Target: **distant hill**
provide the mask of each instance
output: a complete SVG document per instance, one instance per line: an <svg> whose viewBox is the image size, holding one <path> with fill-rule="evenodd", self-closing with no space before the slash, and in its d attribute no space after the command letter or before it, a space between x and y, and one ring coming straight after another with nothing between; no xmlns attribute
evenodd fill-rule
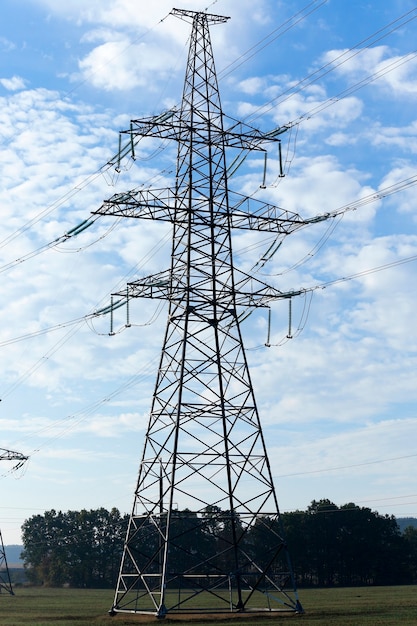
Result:
<svg viewBox="0 0 417 626"><path fill-rule="evenodd" d="M412 526L417 528L417 518L413 517L406 517L402 518L396 518L396 520L401 532L403 532L408 526Z"/></svg>
<svg viewBox="0 0 417 626"><path fill-rule="evenodd" d="M20 555L23 549L23 545L4 545L7 562L9 567L13 566L17 564L22 564L21 560Z"/></svg>

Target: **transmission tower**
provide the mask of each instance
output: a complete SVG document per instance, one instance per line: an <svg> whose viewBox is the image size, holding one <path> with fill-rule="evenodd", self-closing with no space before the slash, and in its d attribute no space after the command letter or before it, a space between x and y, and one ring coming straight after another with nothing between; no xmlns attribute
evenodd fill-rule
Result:
<svg viewBox="0 0 417 626"><path fill-rule="evenodd" d="M0 529L0 593L4 590L10 594L14 595L6 556L2 535Z"/></svg>
<svg viewBox="0 0 417 626"><path fill-rule="evenodd" d="M4 545L1 530L0 531L0 593L4 590L10 594L14 595ZM19 452L15 452L7 449L0 448L0 460L17 461L19 462L12 468L15 470L22 466L24 462L29 458Z"/></svg>
<svg viewBox="0 0 417 626"><path fill-rule="evenodd" d="M193 24L181 106L157 116L134 120L126 132L132 152L140 139L147 137L175 140L178 145L175 183L172 188L130 191L112 196L94 213L171 222L173 228L171 266L167 270L128 284L127 290L116 294L121 300L139 297L168 300L169 310L146 436L115 596L111 612L152 613L160 618L173 613L243 612L260 610L302 612L281 520L279 509L241 334L239 316L245 308L267 306L271 300L290 296L234 268L232 252L232 228L254 230L285 235L322 217L304 221L298 215L232 192L228 187L227 148L237 151L264 150L265 143L277 142L285 128L266 133L226 117L222 111L208 25L227 22L227 17L173 8L172 14Z"/></svg>

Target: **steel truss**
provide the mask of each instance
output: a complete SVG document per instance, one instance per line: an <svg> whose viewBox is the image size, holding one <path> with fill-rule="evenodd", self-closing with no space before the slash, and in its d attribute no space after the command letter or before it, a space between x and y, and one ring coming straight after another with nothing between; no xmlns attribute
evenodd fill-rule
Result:
<svg viewBox="0 0 417 626"><path fill-rule="evenodd" d="M0 531L0 592L5 591L11 595L15 595L14 594L11 581L10 574L7 562L6 554L2 537L1 530Z"/></svg>
<svg viewBox="0 0 417 626"><path fill-rule="evenodd" d="M260 151L264 142L278 142L281 129L268 134L234 121L225 129L208 25L226 22L229 18L200 12L173 9L172 14L193 24L181 108L150 118L132 121L128 132L133 145L142 137L170 138L178 143L176 179L173 189L120 193L107 200L96 213L168 221L173 225L171 267L167 271L131 283L119 297L163 298L169 301L169 312L139 473L112 612L152 613L161 618L170 613L267 611L282 610L302 613L287 546L284 538L278 504L239 325L239 308L261 306L272 299L289 296L233 268L231 228L262 230L286 234L309 223L298 216L228 191L226 147Z"/></svg>
<svg viewBox="0 0 417 626"><path fill-rule="evenodd" d="M4 545L1 530L0 531L0 592L5 591L12 595L14 595ZM19 452L14 451L2 448L0 448L0 460L13 461L18 461L14 466L12 471L19 469L28 459L28 457Z"/></svg>

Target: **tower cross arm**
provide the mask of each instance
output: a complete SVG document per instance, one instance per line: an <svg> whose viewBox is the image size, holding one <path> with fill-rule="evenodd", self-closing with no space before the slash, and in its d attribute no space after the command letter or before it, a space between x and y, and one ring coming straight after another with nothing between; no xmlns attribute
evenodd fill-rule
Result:
<svg viewBox="0 0 417 626"><path fill-rule="evenodd" d="M240 270L235 270L236 282L233 288L230 284L218 282L219 289L216 301L216 306L230 308L232 301L236 307L265 307L272 301L291 298L302 294L306 291L302 289L294 291L285 292L263 282ZM186 292L191 291L183 276L174 273L169 269L153 275L143 277L128 284L127 289L112 294L123 299L136 298L161 299L173 301L175 300L182 301ZM195 302L199 301L201 305L206 304L212 296L212 292L204 282L192 289Z"/></svg>
<svg viewBox="0 0 417 626"><path fill-rule="evenodd" d="M191 10L174 8L170 11L170 15L172 15L189 22L190 21L192 22L196 17L201 16L209 23L226 23L230 18L230 17L213 14L210 14L205 12L201 12Z"/></svg>
<svg viewBox="0 0 417 626"><path fill-rule="evenodd" d="M17 452L10 450L2 448L0 448L0 460L13 460L24 461L28 460L28 456L25 455L19 452Z"/></svg>
<svg viewBox="0 0 417 626"><path fill-rule="evenodd" d="M308 218L303 218L298 214L269 203L262 202L235 192L229 192L229 202L221 211L224 215L229 214L231 226L236 229L261 231L287 235L305 226L327 220L343 212L347 209L321 214ZM190 198L171 188L158 189L134 190L115 194L101 205L93 214L138 218L179 223L188 219ZM200 196L194 199L194 207L198 207L193 212L193 224L198 225L203 225L207 223L207 216L211 205L203 203Z"/></svg>
<svg viewBox="0 0 417 626"><path fill-rule="evenodd" d="M231 192L229 196L231 204L231 224L233 228L248 230L253 230L284 234L289 234L311 223L323 221L329 218L332 215L328 213L321 215L317 215L312 218L303 218L298 214L287 210L275 205L256 200L253 198L239 194L235 192Z"/></svg>
<svg viewBox="0 0 417 626"><path fill-rule="evenodd" d="M268 143L280 142L280 135L292 128L290 123L266 132L237 120L223 115L217 119L211 119L209 134L205 121L194 117L192 122L189 117L181 115L180 111L175 107L155 115L131 120L129 128L120 132L131 136L132 154L135 146L140 138L147 137L175 140L179 142L189 142L190 133L193 133L193 142L214 145L245 150L264 150L263 144ZM225 122L229 122L229 126L224 128Z"/></svg>
<svg viewBox="0 0 417 626"><path fill-rule="evenodd" d="M166 188L162 189L134 190L115 194L107 200L96 210L92 212L93 214L129 217L167 221L172 222L177 218L176 214L177 210L181 208L181 201L173 189Z"/></svg>
<svg viewBox="0 0 417 626"><path fill-rule="evenodd" d="M269 131L265 132L236 120L232 120L233 124L228 128L223 131L224 146L252 150L264 150L263 144L268 143L281 142L280 135L286 132L291 128L291 124L287 124L281 127L278 127Z"/></svg>
<svg viewBox="0 0 417 626"><path fill-rule="evenodd" d="M138 138L148 137L173 140L185 143L189 142L190 133L193 133L193 140L196 144L200 143L244 150L264 150L263 143L280 142L279 135L287 131L290 126L285 126L266 133L240 123L235 127L223 130L223 126L212 121L210 127L210 134L207 133L207 128L203 122L196 120L192 122L186 118L181 119L175 109L160 115L146 118L132 120L130 128L120 132L130 135L132 143L136 145Z"/></svg>
<svg viewBox="0 0 417 626"><path fill-rule="evenodd" d="M113 296L117 296L123 299L142 297L152 299L165 299L167 300L172 298L172 286L175 281L175 283L178 298L182 295L179 288L180 280L173 276L172 272L168 269L153 275L142 277L137 280L127 284L127 288L122 291L112 294Z"/></svg>
<svg viewBox="0 0 417 626"><path fill-rule="evenodd" d="M17 461L12 471L14 471L20 468L27 461L29 457L19 452L14 451L8 449L0 448L0 460L13 461Z"/></svg>
<svg viewBox="0 0 417 626"><path fill-rule="evenodd" d="M166 221L180 223L182 217L185 222L188 218L189 209L188 207L189 197L177 192L173 189L167 188L163 189L133 190L116 194L102 204L93 214L108 215ZM237 229L254 230L287 234L305 225L306 221L297 214L267 203L263 203L243 195L230 192L229 197L230 206L225 205L221 212L225 215L229 212L232 227ZM201 196L194 199L193 223L202 225L206 223L210 208L210 203L201 202ZM314 219L319 222L319 217Z"/></svg>

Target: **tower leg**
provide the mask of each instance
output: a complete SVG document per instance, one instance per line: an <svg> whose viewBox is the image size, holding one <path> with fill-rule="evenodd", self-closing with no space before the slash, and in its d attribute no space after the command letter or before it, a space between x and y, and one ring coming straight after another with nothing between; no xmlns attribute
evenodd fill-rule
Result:
<svg viewBox="0 0 417 626"><path fill-rule="evenodd" d="M8 566L7 561L5 550L2 537L1 530L0 531L0 592L5 591L11 595L14 595Z"/></svg>

